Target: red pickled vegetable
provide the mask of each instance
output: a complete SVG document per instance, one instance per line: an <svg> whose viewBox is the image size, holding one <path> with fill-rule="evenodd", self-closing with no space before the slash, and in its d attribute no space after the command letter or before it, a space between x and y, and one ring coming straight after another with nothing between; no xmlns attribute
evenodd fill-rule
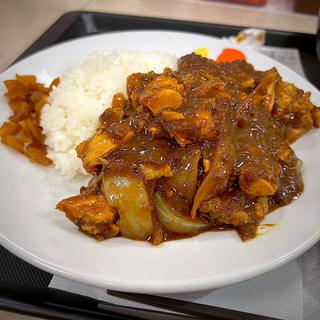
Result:
<svg viewBox="0 0 320 320"><path fill-rule="evenodd" d="M246 56L239 50L231 48L227 48L223 50L217 58L216 61L219 62L231 62L237 60L242 60L246 61Z"/></svg>

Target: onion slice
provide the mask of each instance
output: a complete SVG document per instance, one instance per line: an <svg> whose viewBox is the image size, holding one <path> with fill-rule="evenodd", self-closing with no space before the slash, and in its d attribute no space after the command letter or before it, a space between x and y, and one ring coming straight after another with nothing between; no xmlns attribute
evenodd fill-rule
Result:
<svg viewBox="0 0 320 320"><path fill-rule="evenodd" d="M137 177L125 176L109 176L105 175L103 178L103 191L109 205L109 206L113 208L119 213L120 219L119 223L121 234L128 238L140 240L146 240L152 234L153 228L153 207L151 203L146 189L143 180Z"/></svg>
<svg viewBox="0 0 320 320"><path fill-rule="evenodd" d="M186 234L196 234L205 230L211 226L198 218L193 219L188 216L183 215L177 212L161 197L159 193L154 193L154 204L156 208L157 212L157 217L158 219L166 229L172 232Z"/></svg>

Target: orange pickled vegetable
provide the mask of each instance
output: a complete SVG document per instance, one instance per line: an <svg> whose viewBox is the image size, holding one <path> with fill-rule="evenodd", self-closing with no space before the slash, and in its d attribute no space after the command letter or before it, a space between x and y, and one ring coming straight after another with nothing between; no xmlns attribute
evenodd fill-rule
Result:
<svg viewBox="0 0 320 320"><path fill-rule="evenodd" d="M0 126L0 138L2 143L14 149L20 153L28 157L30 161L47 166L53 162L47 156L46 144L44 143L45 139L40 123L41 110L46 103L50 92L53 88L59 84L59 78L54 79L49 87L45 87L43 84L39 83L34 75L16 75L16 79L4 81L7 91L6 96L8 99L8 103L13 112L12 116Z"/></svg>
<svg viewBox="0 0 320 320"><path fill-rule="evenodd" d="M217 58L216 61L219 62L231 62L237 60L242 60L246 61L246 56L239 50L231 48L227 48L223 50Z"/></svg>
<svg viewBox="0 0 320 320"><path fill-rule="evenodd" d="M6 135L1 137L3 138L1 139L2 143L8 146L9 146L17 151L22 154L25 154L24 148L24 144L22 140L18 139L16 136L12 135Z"/></svg>

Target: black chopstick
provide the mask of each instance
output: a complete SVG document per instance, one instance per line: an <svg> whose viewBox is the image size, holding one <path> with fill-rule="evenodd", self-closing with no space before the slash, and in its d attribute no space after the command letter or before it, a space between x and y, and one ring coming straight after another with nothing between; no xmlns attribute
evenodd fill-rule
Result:
<svg viewBox="0 0 320 320"><path fill-rule="evenodd" d="M14 285L4 282L0 282L0 294L9 296L13 298L26 300L27 301L37 302L37 301L64 305L67 306L72 306L79 305L86 309L93 309L97 307L98 301L89 297L84 296L76 294L53 288L48 288L28 287L16 284Z"/></svg>
<svg viewBox="0 0 320 320"><path fill-rule="evenodd" d="M99 303L99 309L106 310L110 312L119 313L132 317L148 320L201 320L202 318L195 317L183 314L176 314L155 310L149 310L140 308L120 306L119 305L102 302L103 303Z"/></svg>
<svg viewBox="0 0 320 320"><path fill-rule="evenodd" d="M19 285L14 285L4 282L0 282L0 295L7 296L12 299L35 303L39 303L45 306L46 304L56 306L66 310L74 310L81 313L85 313L89 316L91 312L94 314L98 312L108 312L125 316L136 319L173 320L185 320L196 319L193 317L160 311L148 310L139 308L123 306L98 300L85 296L64 291L59 289L51 288L39 288L35 287L31 288Z"/></svg>
<svg viewBox="0 0 320 320"><path fill-rule="evenodd" d="M107 293L113 296L153 306L164 309L186 314L195 316L203 319L220 320L281 320L281 319L260 315L249 313L228 309L206 305L197 303L184 301L170 298L163 297L144 294L131 293L119 292L120 291L107 290Z"/></svg>

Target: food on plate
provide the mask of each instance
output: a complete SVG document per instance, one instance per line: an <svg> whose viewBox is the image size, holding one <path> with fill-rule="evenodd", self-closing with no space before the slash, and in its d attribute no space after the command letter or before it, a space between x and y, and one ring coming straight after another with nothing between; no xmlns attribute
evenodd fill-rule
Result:
<svg viewBox="0 0 320 320"><path fill-rule="evenodd" d="M45 138L40 125L40 118L42 109L47 102L49 94L54 87L58 85L59 79L54 80L48 88L42 84L37 82L36 77L32 75L26 76L16 75L16 80L8 80L4 82L7 91L6 95L10 106L14 114L0 127L0 134L1 142L14 149L20 153L26 156L33 162L46 166L53 162L47 156L47 151L45 143Z"/></svg>
<svg viewBox="0 0 320 320"><path fill-rule="evenodd" d="M83 232L99 240L121 235L130 239L147 240L156 245L166 240L192 236L208 230L236 229L242 240L254 239L259 224L269 212L296 199L303 191L301 172L302 162L297 157L289 144L314 127L319 127L319 110L310 101L310 95L282 80L276 69L257 71L248 63L239 60L229 63L219 63L195 54L191 54L180 58L176 69L165 68L163 72L132 73L127 79L125 92L114 94L110 108L106 108L100 116L97 128L93 136L81 142L76 148L77 155L82 161L84 169L93 176L86 188L82 187L79 195L60 201L56 206Z"/></svg>
<svg viewBox="0 0 320 320"><path fill-rule="evenodd" d="M246 61L246 58L243 52L239 50L232 48L225 48L216 59L217 62L232 62L238 60L242 60Z"/></svg>
<svg viewBox="0 0 320 320"><path fill-rule="evenodd" d="M165 67L176 68L176 64L177 58L168 54L156 52L146 52L122 50L115 50L91 55L83 64L68 71L61 77L61 81L57 89L50 94L48 104L43 108L41 118L41 126L46 137L45 141L48 147L48 157L53 161L56 168L64 175L68 178L71 178L80 172L86 173L82 166L80 159L78 159L75 149L80 142L92 136L98 123L99 116L105 109L111 105L112 98L115 92L125 92L126 77L135 72L147 72L152 70L156 72L161 72Z"/></svg>
<svg viewBox="0 0 320 320"><path fill-rule="evenodd" d="M207 48L203 47L201 48L196 49L193 53L194 53L203 57L208 58L209 56L209 50Z"/></svg>

